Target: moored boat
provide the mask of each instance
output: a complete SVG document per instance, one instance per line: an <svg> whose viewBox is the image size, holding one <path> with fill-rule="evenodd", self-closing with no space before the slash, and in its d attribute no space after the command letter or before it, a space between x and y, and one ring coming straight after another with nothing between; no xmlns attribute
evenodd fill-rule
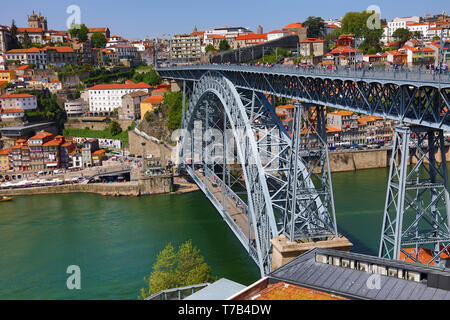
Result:
<svg viewBox="0 0 450 320"><path fill-rule="evenodd" d="M13 198L11 197L6 197L0 196L0 202L4 202L13 200Z"/></svg>

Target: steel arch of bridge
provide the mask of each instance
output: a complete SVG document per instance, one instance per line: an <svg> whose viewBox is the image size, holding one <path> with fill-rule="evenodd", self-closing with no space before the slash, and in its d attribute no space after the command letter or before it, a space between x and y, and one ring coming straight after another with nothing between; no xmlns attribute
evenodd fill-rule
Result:
<svg viewBox="0 0 450 320"><path fill-rule="evenodd" d="M372 72L335 71L298 69L279 66L272 68L232 65L206 65L202 66L173 67L157 70L165 78L179 80L198 81L204 73L214 70L220 72L228 78L236 87L277 96L301 100L308 103L323 105L370 115L375 115L402 122L450 131L450 74L441 75L407 72L402 73L394 72Z"/></svg>
<svg viewBox="0 0 450 320"><path fill-rule="evenodd" d="M293 142L275 114L275 109L263 94L237 88L224 75L217 72L208 72L192 85L183 82L184 100L189 93L189 102L182 116L182 127L185 132L180 141L180 157L182 165L193 178L227 223L260 268L261 275L265 275L271 271L271 239L281 234L288 234L292 240L333 237L338 236L332 196L331 184L326 175L313 182L314 168L310 163L305 163L299 148L294 149ZM206 158L198 155L198 145L195 141L199 129L202 137L210 129L217 129L216 124L222 121L222 132L229 126L232 132L232 137L236 142L238 160L243 172L247 203L243 203L227 181L226 176L229 172L226 161L222 164L223 176L216 172L216 165L211 165ZM226 195L238 200L246 212L249 230L247 234L228 216ZM219 182L222 189L222 195L213 192L210 185L210 179ZM202 141L200 153L210 148L211 141ZM296 179L292 179L293 163L296 167ZM217 108L218 104L223 111L223 120ZM297 195L292 195L292 190L301 189ZM200 129L195 126L199 120L202 125ZM320 190L315 189L317 185L324 185ZM296 204L292 207L288 210L288 203ZM227 144L225 141L222 145L224 152ZM199 174L199 166L203 169L203 173Z"/></svg>

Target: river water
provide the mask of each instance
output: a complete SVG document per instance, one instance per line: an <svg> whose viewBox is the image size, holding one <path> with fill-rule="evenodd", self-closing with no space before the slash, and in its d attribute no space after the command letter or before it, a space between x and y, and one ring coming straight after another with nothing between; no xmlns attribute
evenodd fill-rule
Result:
<svg viewBox="0 0 450 320"><path fill-rule="evenodd" d="M243 249L240 243L201 192L191 194L154 196L138 198L112 198L86 194L52 195L17 197L11 202L0 203L0 299L136 299L141 288L146 286L143 278L148 277L158 254L168 242L178 245L189 239L200 249L215 276L223 277L248 285L259 279L259 270ZM338 224L341 232L354 243L353 251L377 255L386 190L388 168L333 174L333 182ZM65 280L70 276L65 272L69 265L78 265L81 270L81 290L68 291Z"/></svg>

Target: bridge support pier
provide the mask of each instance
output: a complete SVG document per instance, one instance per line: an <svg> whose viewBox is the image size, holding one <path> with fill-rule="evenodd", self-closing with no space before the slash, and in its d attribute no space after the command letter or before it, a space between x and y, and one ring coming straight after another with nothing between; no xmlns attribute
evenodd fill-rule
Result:
<svg viewBox="0 0 450 320"><path fill-rule="evenodd" d="M401 126L396 128L393 143L393 150L384 213L383 224L379 252L380 257L430 265L443 265L449 257L450 247L450 201L443 131L421 126ZM438 162L436 155L441 155ZM410 160L411 165L407 166Z"/></svg>
<svg viewBox="0 0 450 320"><path fill-rule="evenodd" d="M338 236L331 176L326 130L326 123L323 106L297 105L295 109L294 122L292 130L292 145L290 155L284 226L284 234L292 241L308 239L324 239ZM304 170L298 169L303 162Z"/></svg>

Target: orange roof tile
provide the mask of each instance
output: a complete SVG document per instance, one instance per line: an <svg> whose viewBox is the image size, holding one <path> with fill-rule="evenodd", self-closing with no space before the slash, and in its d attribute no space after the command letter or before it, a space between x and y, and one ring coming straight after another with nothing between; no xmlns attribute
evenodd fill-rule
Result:
<svg viewBox="0 0 450 320"><path fill-rule="evenodd" d="M101 150L96 150L98 151L93 152L93 155L99 155L106 152L104 149L99 149Z"/></svg>
<svg viewBox="0 0 450 320"><path fill-rule="evenodd" d="M24 110L22 109L6 109L2 110L3 115L4 114L17 113L24 113Z"/></svg>
<svg viewBox="0 0 450 320"><path fill-rule="evenodd" d="M3 149L5 150L0 150L0 155L8 155L10 153L11 149Z"/></svg>
<svg viewBox="0 0 450 320"><path fill-rule="evenodd" d="M147 103L149 103L153 105L160 105L164 99L164 97L160 95L156 95L148 97L142 102Z"/></svg>
<svg viewBox="0 0 450 320"><path fill-rule="evenodd" d="M260 34L251 33L244 35L240 35L236 37L236 41L243 40L253 40L262 39L267 40L267 34Z"/></svg>
<svg viewBox="0 0 450 320"><path fill-rule="evenodd" d="M31 33L42 33L43 31L43 29L41 28L17 28L17 32L20 33L26 33L24 32Z"/></svg>
<svg viewBox="0 0 450 320"><path fill-rule="evenodd" d="M291 23L289 24L285 27L282 29L290 29L299 28L303 28L303 25L302 24L298 22L299 23Z"/></svg>
<svg viewBox="0 0 450 320"><path fill-rule="evenodd" d="M353 114L353 112L352 111L340 110L341 111L337 111L329 113L329 114L343 116L348 116Z"/></svg>
<svg viewBox="0 0 450 320"><path fill-rule="evenodd" d="M8 95L6 94L1 96L2 99L8 99L25 98L30 98L35 97L34 95L26 94L10 94Z"/></svg>
<svg viewBox="0 0 450 320"><path fill-rule="evenodd" d="M274 284L270 284L265 288L257 293L257 297L255 300L270 300L274 301L279 300L349 300L349 299L338 296L328 293L295 285L289 284L285 282L281 282Z"/></svg>

